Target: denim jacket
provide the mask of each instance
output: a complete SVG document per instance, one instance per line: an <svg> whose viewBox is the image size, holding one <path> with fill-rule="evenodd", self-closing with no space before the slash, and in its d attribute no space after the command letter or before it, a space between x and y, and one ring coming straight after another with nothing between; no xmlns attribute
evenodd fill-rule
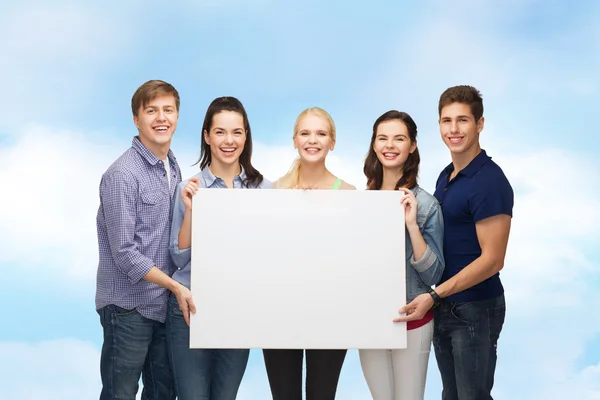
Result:
<svg viewBox="0 0 600 400"><path fill-rule="evenodd" d="M412 245L408 231L406 231L406 288L407 302L411 301L418 295L427 292L428 288L436 284L440 281L445 265L443 255L443 240L444 230L443 217L441 207L436 198L418 186L411 191L413 191L418 203L417 212L417 224L427 246L425 253L418 261L414 260Z"/></svg>

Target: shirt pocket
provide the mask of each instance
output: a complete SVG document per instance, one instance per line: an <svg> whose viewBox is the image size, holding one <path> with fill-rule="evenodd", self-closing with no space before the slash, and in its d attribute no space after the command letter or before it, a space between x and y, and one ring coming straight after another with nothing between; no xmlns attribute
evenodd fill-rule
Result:
<svg viewBox="0 0 600 400"><path fill-rule="evenodd" d="M168 195L160 190L148 190L140 193L140 201L138 204L138 220L140 223L142 229L151 229L156 228L161 224L168 221L169 217L169 199Z"/></svg>

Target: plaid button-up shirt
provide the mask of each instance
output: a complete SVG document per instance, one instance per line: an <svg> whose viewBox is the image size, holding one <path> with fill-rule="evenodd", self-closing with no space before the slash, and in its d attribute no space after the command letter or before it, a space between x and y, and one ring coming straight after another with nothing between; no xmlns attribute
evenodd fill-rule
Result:
<svg viewBox="0 0 600 400"><path fill-rule="evenodd" d="M181 178L181 172L173 153L169 150L168 156L171 175L170 186L164 164L141 143L138 137L134 137L132 147L114 162L103 175L100 184L100 205L97 216L97 230L99 249L99 262L97 274L96 309L112 304L127 309L135 309L144 317L161 322L165 321L168 290L143 279L154 265L170 276L175 270L169 254L169 240L173 194Z"/></svg>

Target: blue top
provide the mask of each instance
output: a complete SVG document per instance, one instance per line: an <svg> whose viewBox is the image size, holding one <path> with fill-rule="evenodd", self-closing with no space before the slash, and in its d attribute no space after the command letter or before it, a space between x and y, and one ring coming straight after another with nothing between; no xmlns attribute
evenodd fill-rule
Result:
<svg viewBox="0 0 600 400"><path fill-rule="evenodd" d="M436 198L418 186L412 189L418 203L417 210L417 224L427 246L424 254L419 260L415 260L410 237L407 230L405 235L406 239L406 288L407 302L411 301L420 294L427 292L428 288L437 284L440 280L445 267L443 254L442 250L443 246L444 228L441 208Z"/></svg>
<svg viewBox="0 0 600 400"><path fill-rule="evenodd" d="M191 249L178 249L178 237L182 222L185 210L185 206L181 198L181 193L182 189L189 181L189 179L180 183L177 187L174 201L173 216L169 246L169 250L174 263L177 268L172 278L190 289L191 265ZM199 178L201 188L227 188L225 182L220 178L214 176L207 166L197 174L193 176ZM246 176L243 166L241 173L234 178L234 189L273 189L272 183L265 179L256 187L247 186L243 182Z"/></svg>
<svg viewBox="0 0 600 400"><path fill-rule="evenodd" d="M97 309L111 304L127 309L135 309L144 317L164 323L168 290L143 279L154 265L169 276L174 270L168 251L171 216L171 203L176 186L181 180L181 173L173 153L169 150L168 154L171 176L171 186L166 175L165 164L141 143L138 137L134 137L131 147L112 164L103 175L100 184L100 204L97 216L97 230L99 250L99 258L95 304Z"/></svg>
<svg viewBox="0 0 600 400"><path fill-rule="evenodd" d="M446 264L441 283L446 281L455 275L481 255L481 250L476 232L475 224L480 220L497 215L504 214L511 216L514 202L513 189L500 167L483 150L448 183L448 179L454 168L452 164L448 165L441 173L437 181L434 195L442 206L444 221L444 256ZM498 273L475 286L447 297L446 300L456 302L483 300L499 296L505 292Z"/></svg>

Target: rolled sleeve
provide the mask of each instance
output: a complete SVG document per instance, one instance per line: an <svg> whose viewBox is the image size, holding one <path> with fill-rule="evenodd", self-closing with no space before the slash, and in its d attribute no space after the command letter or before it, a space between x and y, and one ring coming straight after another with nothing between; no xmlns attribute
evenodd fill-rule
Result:
<svg viewBox="0 0 600 400"><path fill-rule="evenodd" d="M410 260L410 264L419 274L424 283L429 286L438 284L441 279L445 266L443 251L444 223L441 208L437 200L432 206L430 211L427 217L421 232L424 240L427 245L426 251L419 260L415 260L413 255Z"/></svg>
<svg viewBox="0 0 600 400"><path fill-rule="evenodd" d="M188 181L188 180L179 183L176 190L174 201L169 246L169 251L173 262L178 269L181 269L191 262L191 248L179 249L178 239L179 233L183 220L185 210L185 206L181 199L181 193L182 189Z"/></svg>
<svg viewBox="0 0 600 400"><path fill-rule="evenodd" d="M100 189L100 194L102 209L106 223L106 229L111 253L118 269L125 274L132 285L139 282L150 270L155 264L153 260L143 255L138 249L138 244L134 241L137 212L136 207L137 185L134 178L120 172L115 172L103 178Z"/></svg>
<svg viewBox="0 0 600 400"><path fill-rule="evenodd" d="M423 272L432 266L436 262L437 258L435 254L427 244L426 250L422 257L416 261L413 254L410 260L411 266L418 272Z"/></svg>

